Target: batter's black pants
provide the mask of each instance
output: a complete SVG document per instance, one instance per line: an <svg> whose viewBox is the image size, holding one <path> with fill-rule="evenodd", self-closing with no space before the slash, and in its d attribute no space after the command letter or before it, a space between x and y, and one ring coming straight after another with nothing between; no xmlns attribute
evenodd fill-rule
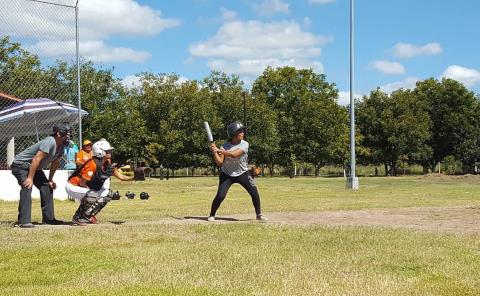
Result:
<svg viewBox="0 0 480 296"><path fill-rule="evenodd" d="M250 195L257 215L261 214L260 198L255 182L248 171L237 177L232 177L222 172L219 178L219 185L217 193L212 203L211 209L210 216L215 216L218 209L225 198L230 187L233 183L238 183L245 188Z"/></svg>

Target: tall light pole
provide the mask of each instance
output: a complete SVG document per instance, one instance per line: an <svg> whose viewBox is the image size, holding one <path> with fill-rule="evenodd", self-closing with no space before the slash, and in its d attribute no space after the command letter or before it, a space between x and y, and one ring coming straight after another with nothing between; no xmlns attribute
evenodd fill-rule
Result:
<svg viewBox="0 0 480 296"><path fill-rule="evenodd" d="M355 111L354 92L355 94L354 85L354 0L350 0L350 173L347 179L346 188L349 189L359 189L359 184L358 177L356 177L355 154Z"/></svg>
<svg viewBox="0 0 480 296"><path fill-rule="evenodd" d="M76 32L76 56L77 78L77 87L78 109L78 121L79 133L78 131L79 137L79 144L80 146L83 142L82 135L83 130L82 130L81 103L81 91L80 86L81 88L80 79L80 59L79 54L80 56L79 49L79 13L78 0L77 0L75 6L75 10Z"/></svg>

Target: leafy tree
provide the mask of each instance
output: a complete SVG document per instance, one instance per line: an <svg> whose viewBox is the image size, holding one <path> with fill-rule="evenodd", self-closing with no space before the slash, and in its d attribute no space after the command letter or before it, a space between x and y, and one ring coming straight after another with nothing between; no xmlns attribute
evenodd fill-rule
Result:
<svg viewBox="0 0 480 296"><path fill-rule="evenodd" d="M474 93L466 89L460 82L450 79L443 78L441 81L432 78L417 83L414 93L417 99L424 103L431 119L431 124L430 129L431 137L428 144L432 147L433 152L431 157L426 158L421 162L425 167L429 167L433 171L436 165L447 156L453 155L467 165L478 159L479 154L478 145L479 138L478 123L478 101L475 97Z"/></svg>
<svg viewBox="0 0 480 296"><path fill-rule="evenodd" d="M431 150L427 143L430 136L429 131L430 119L428 114L425 110L423 103L417 100L412 91L400 89L389 96L378 89L371 92L370 96L364 96L362 101L358 103L357 116L357 124L363 136L362 145L370 150L369 156L365 158L368 162L376 164L383 163L385 167L386 174L396 175L397 169L402 161L412 163L427 157L431 154Z"/></svg>
<svg viewBox="0 0 480 296"><path fill-rule="evenodd" d="M310 69L302 69L298 70L292 67L286 67L274 69L269 67L264 72L254 83L252 90L253 96L264 101L275 110L277 116L276 121L280 139L279 144L278 162L289 169L292 177L295 161L310 161L318 167L328 162L328 144L339 139L336 129L324 129L327 121L335 126L341 123L341 118L332 119L335 115L341 112L336 102L338 91L333 84L328 83L324 74L316 74Z"/></svg>
<svg viewBox="0 0 480 296"><path fill-rule="evenodd" d="M260 98L254 98L250 95L246 95L247 123L248 128L247 139L251 144L251 148L249 152L249 159L258 165L266 164L270 171L270 175L273 175L274 164L277 162L277 156L279 149L279 132L276 123L276 113L267 103Z"/></svg>
<svg viewBox="0 0 480 296"><path fill-rule="evenodd" d="M137 96L139 103L140 112L145 123L147 134L147 158L154 166L161 165L170 168L177 168L177 162L173 160L169 156L177 152L181 143L179 143L177 134L172 131L170 117L174 109L174 103L177 93L179 76L175 75L171 75L146 73L141 73L140 78L142 86Z"/></svg>

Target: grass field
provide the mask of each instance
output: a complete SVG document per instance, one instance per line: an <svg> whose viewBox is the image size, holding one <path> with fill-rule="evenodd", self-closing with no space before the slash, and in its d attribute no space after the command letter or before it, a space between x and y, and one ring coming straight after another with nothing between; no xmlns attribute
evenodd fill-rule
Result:
<svg viewBox="0 0 480 296"><path fill-rule="evenodd" d="M0 203L0 295L480 295L480 233L394 227L387 225L337 225L326 222L301 224L290 223L285 217L314 217L323 213L371 212L376 210L403 211L407 208L423 209L440 208L469 209L464 216L480 211L480 179L473 177L431 177L361 178L361 190L354 192L344 189L344 178L261 178L257 181L265 214L275 218L265 224L253 221L254 213L249 196L235 184L217 214L227 220L210 223L203 220L207 216L217 183L216 178L192 178L175 178L165 182L156 179L136 183L114 182L112 186L123 194L128 190L138 193L135 200L112 201L99 216L101 224L84 227L64 226L40 226L33 229L10 228L10 223L16 219L17 203ZM57 219L69 220L76 208L75 202L55 202ZM40 204L34 200L32 215L34 221L40 221ZM454 218L443 217L442 224L458 223L462 216ZM151 199L146 201L137 200L141 191L150 192Z"/></svg>

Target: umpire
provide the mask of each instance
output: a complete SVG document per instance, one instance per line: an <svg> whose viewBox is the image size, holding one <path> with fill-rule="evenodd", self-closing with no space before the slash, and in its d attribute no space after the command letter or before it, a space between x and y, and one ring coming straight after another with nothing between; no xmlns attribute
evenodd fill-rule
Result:
<svg viewBox="0 0 480 296"><path fill-rule="evenodd" d="M18 221L15 225L24 228L33 228L34 226L31 222L31 211L32 199L31 201L32 186L35 185L40 191L42 214L42 223L56 225L63 224L63 221L56 220L54 214L53 191L56 187L53 177L59 165L60 160L63 155L64 147L69 144L70 136L70 126L66 123L62 124L56 124L53 128L53 134L47 137L41 141L29 147L22 152L15 156L14 160L11 166L12 173L16 178L21 187L20 194ZM42 170L50 165L49 178L47 179L45 174Z"/></svg>

